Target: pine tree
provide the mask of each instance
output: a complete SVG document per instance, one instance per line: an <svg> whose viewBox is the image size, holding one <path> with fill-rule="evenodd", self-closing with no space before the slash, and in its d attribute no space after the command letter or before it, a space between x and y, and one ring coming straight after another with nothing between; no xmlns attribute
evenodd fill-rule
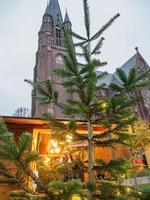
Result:
<svg viewBox="0 0 150 200"><path fill-rule="evenodd" d="M79 117L85 120L88 130L86 135L79 135L76 130L78 126L77 120L72 120L65 126L50 116L50 123L52 128L58 130L58 125L64 134L68 131L80 140L84 140L88 142L88 153L89 157L88 161L89 165L88 169L90 182L94 181L94 146L105 147L112 147L116 144L126 144L129 137L128 128L135 121L135 117L132 114L132 107L142 98L127 98L137 87L143 87L149 85L149 82L145 81L141 83L141 79L145 78L145 73L139 76L133 68L127 76L122 69L117 69L118 78L122 81L122 85L111 84L110 88L117 93L112 97L106 97L100 94L106 89L102 80L107 74L107 72L98 73L96 69L100 69L106 65L106 62L103 62L95 58L96 55L100 54L100 50L103 44L104 39L101 34L120 16L117 14L101 28L96 33L91 36L91 31L89 7L87 0L83 0L85 26L86 36L81 36L77 33L71 32L63 27L65 39L65 44L68 55L63 56L64 68L57 69L56 74L63 79L63 84L66 89L66 91L79 98L70 99L65 103L59 102L59 98L53 98L52 93L57 93L57 91L53 91L52 87L52 83L49 79L48 85L49 84L50 91L46 90L44 83L43 85L36 83L32 84L38 92L41 104L53 102L54 103L61 108L64 113L74 119ZM104 132L99 134L94 135L93 128L93 124L98 124L104 128ZM79 43L73 44L72 36L79 40ZM81 51L80 53L76 53L74 46L80 47ZM82 63L78 61L77 56L81 56L85 61ZM92 41L97 41L97 43L93 49ZM43 91L41 93L41 87ZM46 80L45 84L47 84ZM58 94L54 96L60 95Z"/></svg>
<svg viewBox="0 0 150 200"><path fill-rule="evenodd" d="M15 141L14 134L8 131L8 130L2 119L0 119L0 174L1 178L0 179L0 183L5 183L18 186L26 192L32 194L36 193L30 188L28 184L29 178L36 184L39 189L40 190L44 192L48 197L48 199L54 199L54 197L50 191L49 191L47 186L45 186L32 170L30 166L31 162L36 162L39 158L39 156L37 152L31 152L32 139L32 135L31 134L26 132L22 134L19 138L18 142ZM16 168L16 170L11 171L9 166Z"/></svg>

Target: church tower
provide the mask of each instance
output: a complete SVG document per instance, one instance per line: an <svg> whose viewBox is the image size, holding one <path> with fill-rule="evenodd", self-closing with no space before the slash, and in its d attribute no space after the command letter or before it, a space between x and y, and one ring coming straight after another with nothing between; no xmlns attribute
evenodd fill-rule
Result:
<svg viewBox="0 0 150 200"><path fill-rule="evenodd" d="M43 16L42 24L40 30L38 34L38 49L36 55L36 63L34 69L34 82L42 82L48 79L51 79L54 84L53 86L56 91L58 91L62 103L68 99L68 94L66 94L65 90L61 82L60 78L59 78L55 75L54 70L58 67L63 67L62 56L63 55L67 53L65 50L64 45L64 40L63 33L62 28L61 30L62 25L67 27L71 29L72 24L71 24L67 11L64 20L63 20L61 11L58 0L50 0L50 1ZM50 112L54 117L59 119L63 118L64 120L65 116L64 115L59 108L54 105L46 105L42 106L38 105L38 103L35 99L36 93L33 89L32 96L32 117L41 117L42 114L46 112Z"/></svg>

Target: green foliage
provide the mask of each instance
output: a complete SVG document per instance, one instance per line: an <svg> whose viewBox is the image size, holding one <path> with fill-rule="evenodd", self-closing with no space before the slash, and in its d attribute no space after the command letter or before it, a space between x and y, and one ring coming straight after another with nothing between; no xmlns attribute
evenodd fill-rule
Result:
<svg viewBox="0 0 150 200"><path fill-rule="evenodd" d="M97 164L96 171L101 172L103 172L105 174L106 172L109 173L109 177L110 175L113 180L121 181L120 182L120 183L131 174L131 168L130 164L131 165L130 161L123 158L121 159L115 160L111 160L111 161L107 163L102 160L97 160Z"/></svg>
<svg viewBox="0 0 150 200"><path fill-rule="evenodd" d="M27 151L31 148L32 141L32 137L30 133L25 132L25 133L22 134L19 138L18 144L17 147L19 156L23 155L21 154Z"/></svg>
<svg viewBox="0 0 150 200"><path fill-rule="evenodd" d="M149 122L142 121L138 120L140 121L136 121L136 123L134 125L134 132L130 139L129 141L128 139L129 146L130 144L130 148L132 151L132 153L143 152L146 150L148 145L149 145L150 141L150 129Z"/></svg>
<svg viewBox="0 0 150 200"><path fill-rule="evenodd" d="M39 176L42 181L45 185L47 185L53 181L64 180L62 181L70 180L74 178L79 178L84 172L84 164L81 160L76 158L69 162L68 162L64 160L63 164L60 164L59 160L53 159L51 157L51 160L49 164L47 165L43 160L39 160L41 161L37 163L37 169L39 173Z"/></svg>
<svg viewBox="0 0 150 200"><path fill-rule="evenodd" d="M8 200L45 200L48 198L46 196L42 194L40 195L32 195L20 190L21 191L13 191L9 193L9 195Z"/></svg>
<svg viewBox="0 0 150 200"><path fill-rule="evenodd" d="M86 197L88 200L88 194L86 194L84 190L84 186L82 182L81 184L81 181L77 180L72 180L67 182L59 181L54 181L49 184L49 189L52 193L57 194L57 195L56 199L59 200L66 200L70 199L73 194L77 194L81 196L82 197Z"/></svg>
<svg viewBox="0 0 150 200"><path fill-rule="evenodd" d="M134 91L139 89L142 88L150 86L150 82L149 80L145 80L149 75L150 74L150 70L145 71L145 72L140 75L139 76L136 70L133 65L133 68L131 68L128 75L125 73L123 69L119 68L116 71L116 73L119 79L120 84L112 83L110 86L110 88L114 91L118 92L124 95L126 95L130 94Z"/></svg>
<svg viewBox="0 0 150 200"><path fill-rule="evenodd" d="M62 83L66 90L66 91L71 93L74 99L68 99L67 102L59 102L59 98L57 98L57 102L51 94L54 92L52 87L48 88L41 86L45 83L38 87L42 87L41 93L38 89L36 93L42 95L39 97L44 99L43 103L49 103L54 102L59 107L60 107L63 113L71 118L76 117L75 119L81 118L85 121L84 124L88 129L86 134L81 136L77 132L77 123L71 122L66 125L56 121L53 117L49 117L50 125L55 131L54 137L63 138L68 132L81 141L86 141L88 144L89 155L88 162L90 182L94 180L94 176L93 172L94 168L94 146L115 148L117 144L128 145L128 140L130 139L129 126L133 124L136 119L132 114L132 108L143 98L139 97L137 98L131 97L132 92L139 88L149 85L149 81L142 80L148 76L149 71L139 76L134 67L130 71L128 75L121 69L116 69L116 75L119 81L119 85L115 83L111 84L110 89L116 94L112 97L105 97L101 94L104 92L104 84L102 81L107 74L106 72L97 73L97 69L105 66L106 62L103 62L95 57L94 56L100 53L104 39L101 34L121 15L117 14L113 17L93 35L91 33L89 5L87 0L83 0L84 18L86 34L85 37L71 31L63 27L62 28L64 32L65 40L65 46L68 54L63 56L64 66L63 68L56 70L56 74L62 79ZM95 134L92 128L94 124L101 126L105 130L101 133ZM74 46L72 37L74 37L80 41L76 45L80 47L80 52L76 54L76 50ZM77 55L82 56L84 61L81 63L78 62ZM117 161L119 163L112 162L111 165L115 166L121 164ZM93 41L97 43L93 48ZM48 98L50 100L44 100ZM123 170L121 168L117 170Z"/></svg>
<svg viewBox="0 0 150 200"><path fill-rule="evenodd" d="M101 160L98 161L96 169L99 172L109 173L111 177L110 179L96 182L96 178L94 176L94 146L115 148L117 144L127 145L130 137L128 130L135 120L132 114L132 107L142 99L140 98L133 98L131 93L139 88L148 86L150 81L143 81L149 74L150 70L139 76L135 69L131 69L128 75L121 69L116 69L116 75L118 76L120 85L113 83L110 87L115 94L114 96L109 98L103 96L104 88L103 78L108 74L105 72L98 73L97 70L100 67L104 67L107 63L93 57L99 54L103 44L104 39L101 34L121 15L117 14L111 19L95 33L91 35L90 16L88 0L83 0L84 16L86 35L85 37L81 36L80 35L62 27L64 34L66 51L69 53L63 56L64 66L65 67L57 69L55 73L62 79L62 83L68 93L69 92L76 98L67 100L67 102L59 102L58 93L52 88L53 82L52 80L47 80L41 83L31 83L36 93L36 98L40 104L54 104L60 108L64 114L68 115L73 119L77 119L82 118L84 122L80 124L87 127L87 133L84 135L78 134L77 129L79 126L76 120L71 120L68 124L64 124L55 120L52 116L48 115L50 124L50 128L53 128L54 136L63 137L69 134L81 141L86 141L88 144L88 164L89 182L85 185L78 180L72 180L67 182L63 182L58 180L49 183L48 187L29 169L29 164L39 158L37 153L29 153L24 155L26 151L30 148L31 142L31 136L27 133L23 133L18 143L15 142L13 134L9 133L3 122L1 124L3 131L0 130L0 158L6 160L10 160L29 177L37 184L38 189L48 195L49 199L64 200L68 200L73 193L77 193L83 198L87 191L87 197L94 200L103 199L125 199L137 199L139 198L134 188L130 187L127 193L127 187L121 184L122 176L126 175L130 167L129 163L124 159L111 161L107 163ZM4 173L5 177L13 178L20 182L18 174L14 177L9 173L5 166L1 165L1 169ZM80 47L80 52L77 54L74 46L72 36L80 40L76 45ZM94 125L98 125L103 128L103 132L95 133L93 132ZM82 56L84 61L81 63L78 62L77 55ZM95 46L92 45L93 42L97 42ZM68 171L70 166L65 166ZM25 191L30 188L24 188Z"/></svg>
<svg viewBox="0 0 150 200"><path fill-rule="evenodd" d="M21 191L13 191L9 193L9 195L8 200L29 200L30 199L29 194L25 193L27 192Z"/></svg>
<svg viewBox="0 0 150 200"><path fill-rule="evenodd" d="M28 154L24 160L25 165L27 165L38 160L39 158L39 154L36 152L30 152L32 153Z"/></svg>
<svg viewBox="0 0 150 200"><path fill-rule="evenodd" d="M16 185L21 188L26 192L31 193L35 192L31 190L28 186L29 176L36 183L38 188L51 196L51 194L49 193L47 188L41 181L34 173L30 168L30 164L34 161L35 161L39 158L37 153L35 152L31 152L32 139L32 135L26 132L21 135L18 140L19 141L15 141L14 134L8 132L7 128L4 123L2 119L0 121L0 160L1 158L0 165L0 173L1 177L0 182L3 183L7 183L12 185ZM16 168L16 171L12 171L11 169L12 167Z"/></svg>
<svg viewBox="0 0 150 200"><path fill-rule="evenodd" d="M140 185L138 189L140 197L140 200L146 200L150 199L150 184L142 184L144 185Z"/></svg>
<svg viewBox="0 0 150 200"><path fill-rule="evenodd" d="M56 91L52 90L52 84L51 80L47 80L41 84L40 83L36 83L32 84L35 91L36 90L38 94L38 96L36 98L42 106L44 104L49 104L57 101L58 95Z"/></svg>

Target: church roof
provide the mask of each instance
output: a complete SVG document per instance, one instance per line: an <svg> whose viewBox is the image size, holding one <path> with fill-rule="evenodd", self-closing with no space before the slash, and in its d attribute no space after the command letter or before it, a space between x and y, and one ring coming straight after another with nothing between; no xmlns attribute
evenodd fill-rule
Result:
<svg viewBox="0 0 150 200"><path fill-rule="evenodd" d="M131 68L135 67L136 65L139 54L140 53L136 53L135 55L130 58L127 62L120 67L125 73L127 76ZM115 72L112 76L112 83L119 84L117 85L121 84L121 83L116 73Z"/></svg>
<svg viewBox="0 0 150 200"><path fill-rule="evenodd" d="M48 15L52 16L53 19L56 23L58 21L63 22L62 14L61 11L60 6L58 0L50 0L49 5L48 5L44 14L44 15Z"/></svg>
<svg viewBox="0 0 150 200"><path fill-rule="evenodd" d="M105 84L106 88L107 87L112 83L113 75L108 73L106 76L98 81L97 86ZM104 72L98 71L95 72L99 75Z"/></svg>
<svg viewBox="0 0 150 200"><path fill-rule="evenodd" d="M71 23L67 10L66 12L64 20L64 23L70 22Z"/></svg>
<svg viewBox="0 0 150 200"><path fill-rule="evenodd" d="M126 74L128 74L131 68L135 67L136 65L139 54L140 53L137 53L129 59L125 64L123 64L120 68L124 70Z"/></svg>
<svg viewBox="0 0 150 200"><path fill-rule="evenodd" d="M144 60L139 52L138 52L133 56L126 62L124 63L126 64L124 64L119 68L123 69L126 74L127 76L131 68L136 67L138 59L142 58L146 64L145 60ZM118 85L122 84L117 75L116 72L113 74L109 74L106 76L101 80L100 80L99 84L101 84L105 83L106 86L108 86L112 83L118 84Z"/></svg>

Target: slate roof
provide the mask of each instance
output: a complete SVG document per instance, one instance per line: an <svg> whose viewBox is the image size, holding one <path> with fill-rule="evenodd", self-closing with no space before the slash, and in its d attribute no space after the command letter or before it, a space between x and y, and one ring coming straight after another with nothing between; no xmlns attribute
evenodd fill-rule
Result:
<svg viewBox="0 0 150 200"><path fill-rule="evenodd" d="M64 20L64 23L70 22L71 23L67 10L66 12Z"/></svg>
<svg viewBox="0 0 150 200"><path fill-rule="evenodd" d="M137 60L140 55L141 54L137 53L135 55L130 58L127 62L120 67L120 68L124 70L126 74L128 74L131 68L135 67L137 62ZM112 74L109 74L106 76L101 80L100 80L98 84L100 85L101 84L105 83L106 85L107 86L108 86L112 83L121 84L120 80L118 78L116 73Z"/></svg>
<svg viewBox="0 0 150 200"><path fill-rule="evenodd" d="M60 6L58 0L50 0L49 5L48 5L44 14L44 15L48 15L52 16L52 17L54 21L55 22L60 21L58 22L63 22L62 14L61 11Z"/></svg>
<svg viewBox="0 0 150 200"><path fill-rule="evenodd" d="M137 63L137 59L142 55L138 54L140 53L138 52L133 56L124 64L120 67L122 70L123 68L123 70L126 74L127 76L129 73L130 69L134 68L135 66L136 68ZM122 84L118 77L116 73L115 73L111 76L113 76L112 81L113 83L118 84Z"/></svg>
<svg viewBox="0 0 150 200"><path fill-rule="evenodd" d="M104 78L99 80L97 85L99 85L97 86L105 84L106 88L107 87L111 84L113 77L113 75L111 74L107 74ZM96 72L97 74L101 74L103 72L97 71Z"/></svg>

